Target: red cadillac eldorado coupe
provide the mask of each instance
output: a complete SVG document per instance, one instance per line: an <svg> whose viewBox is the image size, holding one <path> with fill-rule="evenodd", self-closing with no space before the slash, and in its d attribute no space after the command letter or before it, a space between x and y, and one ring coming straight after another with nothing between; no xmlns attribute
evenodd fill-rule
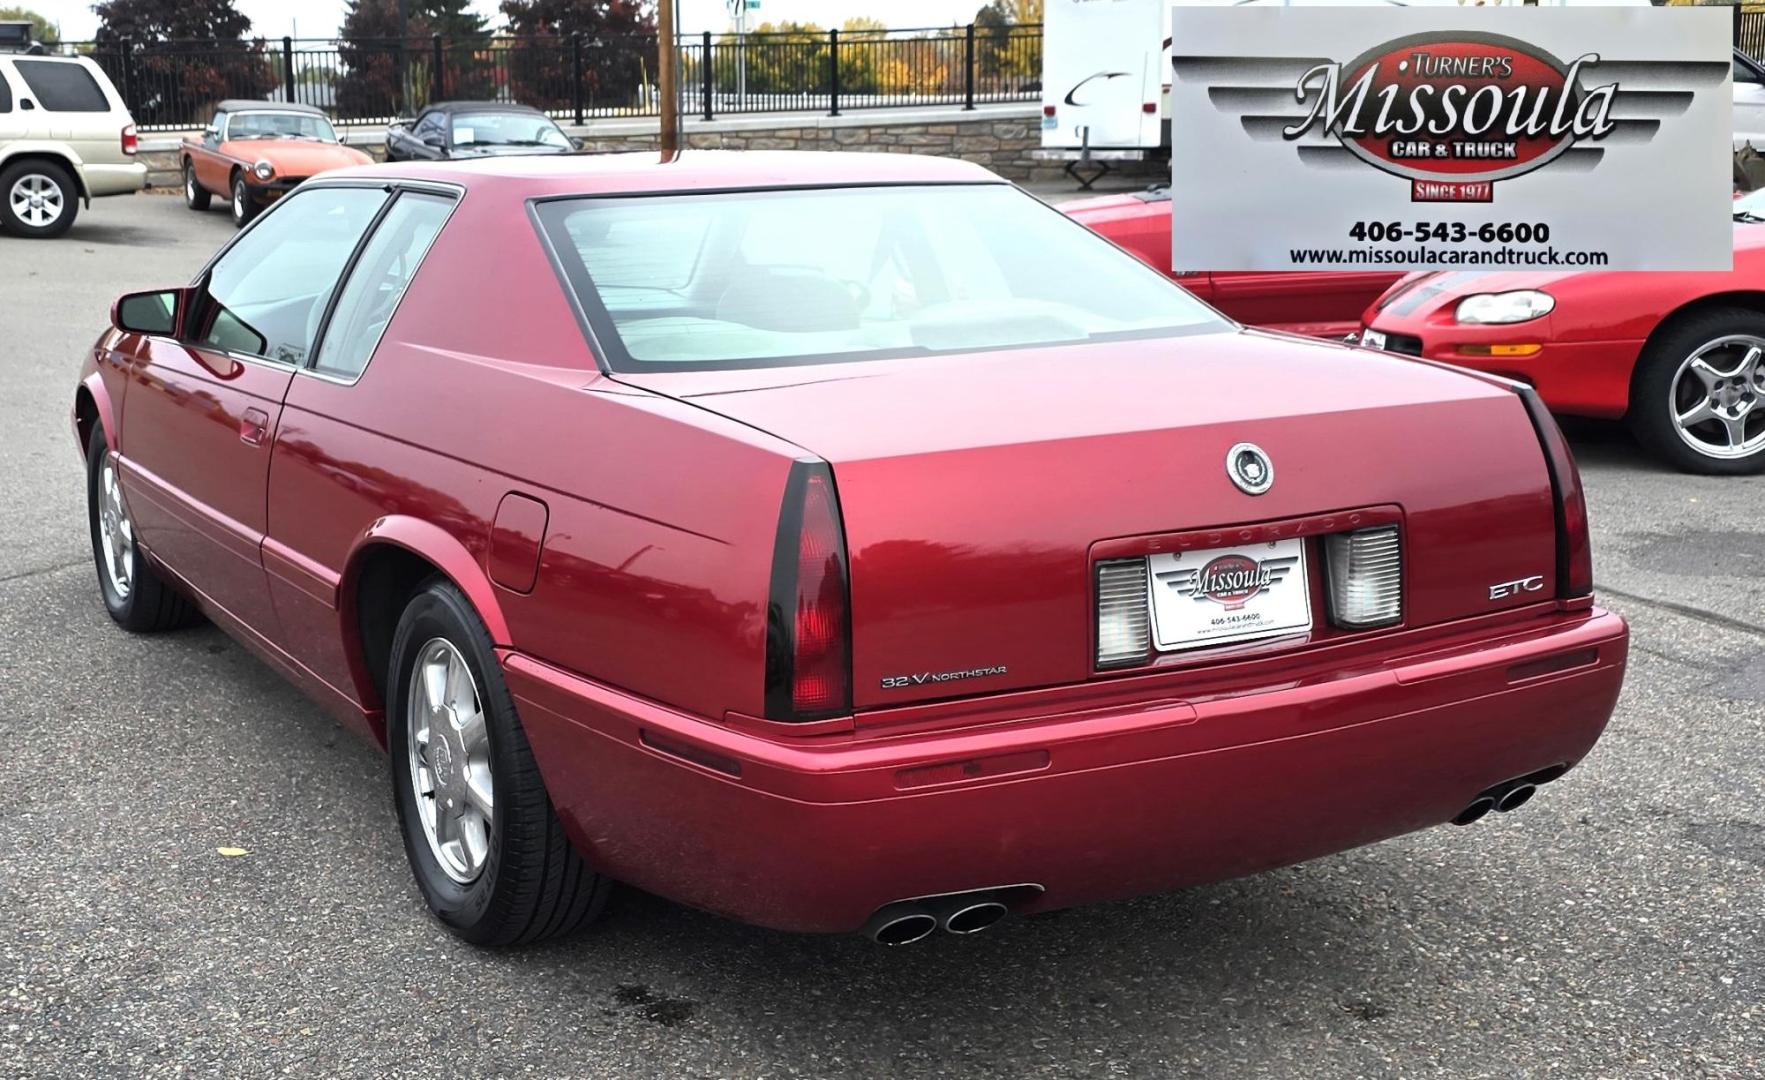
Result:
<svg viewBox="0 0 1765 1080"><path fill-rule="evenodd" d="M403 841L423 896L445 925L474 943L515 944L570 930L597 914L614 879L772 928L866 932L887 944L982 929L1001 917L1228 878L1520 804L1587 755L1610 717L1626 665L1626 624L1594 605L1585 504L1566 444L1530 389L1440 366L1239 329L1115 248L976 165L900 155L689 153L679 156L561 157L350 169L300 185L236 238L186 287L120 298L73 394L102 602L125 629L161 631L202 612L387 751Z"/></svg>

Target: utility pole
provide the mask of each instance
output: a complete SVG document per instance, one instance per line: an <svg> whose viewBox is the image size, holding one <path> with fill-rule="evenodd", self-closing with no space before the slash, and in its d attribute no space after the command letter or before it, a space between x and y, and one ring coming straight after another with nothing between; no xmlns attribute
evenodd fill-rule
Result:
<svg viewBox="0 0 1765 1080"><path fill-rule="evenodd" d="M674 7L672 0L662 0L657 6L659 55L658 59L660 148L665 159L673 156L679 149L678 51L675 44Z"/></svg>

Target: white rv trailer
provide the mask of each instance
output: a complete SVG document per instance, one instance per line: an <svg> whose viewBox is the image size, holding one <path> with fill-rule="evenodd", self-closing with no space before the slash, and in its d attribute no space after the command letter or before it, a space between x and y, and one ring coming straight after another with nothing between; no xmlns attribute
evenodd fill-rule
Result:
<svg viewBox="0 0 1765 1080"><path fill-rule="evenodd" d="M1110 169L1112 162L1162 156L1169 153L1170 0L1046 0L1044 17L1041 140L1037 158L1068 162L1067 169L1085 188ZM1181 0L1194 6L1484 6L1482 0ZM1540 6L1650 6L1650 0L1540 0ZM1498 6L1503 0L1489 0L1489 6Z"/></svg>

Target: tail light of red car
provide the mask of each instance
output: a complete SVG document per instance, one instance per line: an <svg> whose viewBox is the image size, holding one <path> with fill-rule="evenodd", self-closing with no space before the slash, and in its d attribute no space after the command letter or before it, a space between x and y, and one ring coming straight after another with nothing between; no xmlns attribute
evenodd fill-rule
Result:
<svg viewBox="0 0 1765 1080"><path fill-rule="evenodd" d="M132 123L123 127L120 135L122 154L133 156L139 152L137 127Z"/></svg>
<svg viewBox="0 0 1765 1080"><path fill-rule="evenodd" d="M787 482L774 551L766 639L765 710L769 720L810 721L851 712L851 630L848 562L838 495L830 467L819 459L795 461Z"/></svg>
<svg viewBox="0 0 1765 1080"><path fill-rule="evenodd" d="M1522 386L1516 389L1524 403L1545 455L1555 506L1556 554L1556 576L1559 599L1574 599L1592 595L1593 576L1589 528L1585 499L1578 471L1566 440L1557 424L1534 389Z"/></svg>

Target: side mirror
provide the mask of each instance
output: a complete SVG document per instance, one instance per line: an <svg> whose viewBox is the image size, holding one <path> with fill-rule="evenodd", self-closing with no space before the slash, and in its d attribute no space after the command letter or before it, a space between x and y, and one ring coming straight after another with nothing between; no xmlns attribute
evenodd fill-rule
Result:
<svg viewBox="0 0 1765 1080"><path fill-rule="evenodd" d="M582 138L574 136L567 136L573 150L579 151L583 149L584 141Z"/></svg>
<svg viewBox="0 0 1765 1080"><path fill-rule="evenodd" d="M437 133L431 133L423 136L421 141L426 145L435 148L442 148L446 145L446 140L444 135Z"/></svg>
<svg viewBox="0 0 1765 1080"><path fill-rule="evenodd" d="M178 317L183 308L188 288L124 294L115 301L111 310L111 322L116 329L131 333L165 336L175 336L178 324Z"/></svg>

